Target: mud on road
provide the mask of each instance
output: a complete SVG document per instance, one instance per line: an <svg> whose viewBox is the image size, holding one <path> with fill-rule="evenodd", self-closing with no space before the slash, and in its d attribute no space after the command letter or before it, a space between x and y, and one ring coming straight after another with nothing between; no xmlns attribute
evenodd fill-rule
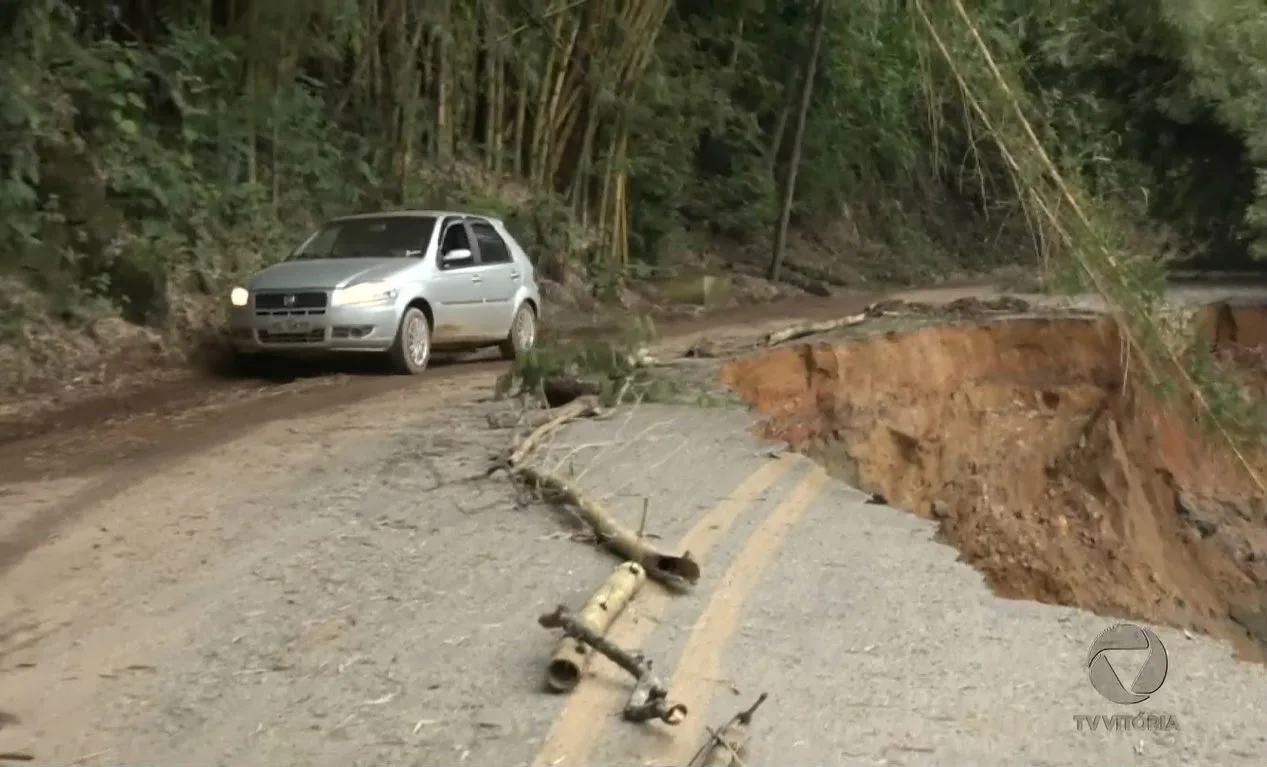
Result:
<svg viewBox="0 0 1267 767"><path fill-rule="evenodd" d="M210 421L245 425L312 412L414 386L426 387L434 382L504 371L494 352L439 355L423 382L386 374L385 365L376 359L300 360L276 366L275 374L262 379L229 374L216 365L202 368L122 371L110 379L81 382L58 389L44 389L0 400L0 481L34 475L79 473L133 454L137 446L164 440L166 448ZM823 319L857 311L875 296L858 292L843 292L830 299L802 297L708 312L697 317L655 316L660 337L667 341L701 335L734 335L736 330L786 323L790 318ZM566 317L560 327L545 325L543 332L561 334L602 334L613 326L592 318ZM217 426L210 430L223 434L235 429ZM286 406L270 401L287 400ZM55 452L57 459L44 461Z"/></svg>
<svg viewBox="0 0 1267 767"><path fill-rule="evenodd" d="M42 763L580 764L670 762L690 739L653 741L578 703L540 695L540 675L553 643L533 622L542 608L583 599L613 562L570 536L547 508L525 506L505 481L470 481L509 437L485 423L500 362L443 367L417 380L343 374L276 384L241 382L210 386L190 410L139 407L125 420L90 420L2 446L0 541L10 541L0 585L0 751L30 751ZM577 465L577 481L604 494L634 526L643 497L654 500L656 533L673 541L693 527L732 518L734 531L715 530L717 555L699 595L629 624L658 657L680 658L677 673L694 699L732 706L730 688L782 683L784 708L757 765L794 755L809 764L935 758L945 764L1016 764L1018 753L1170 765L1178 752L1194 763L1251 764L1267 745L1242 724L1260 697L1261 673L1228 667L1217 647L1193 641L1175 672L1184 716L1202 716L1208 695L1221 700L1216 727L1177 745L1078 742L1044 729L1051 751L983 729L1001 701L1016 721L1049 727L1086 685L1043 669L1045 712L1030 709L1032 679L1009 694L978 685L982 664L1016 646L1075 665L1097 618L1044 612L1034 606L1000 607L953 565L953 550L923 543L923 522L876 505L805 466L769 470L771 445L743 436L752 421L734 409L644 408L616 422L574 428L549 458ZM1236 486L1215 486L1224 476L1149 435L1149 409L1123 385L1111 338L1092 320L1069 326L1049 320L1054 332L1004 323L836 343L796 344L729 364L724 379L772 418L764 432L806 448L825 467L933 520L1000 593L1137 616L1239 641L1220 595L1247 594L1256 560L1238 559L1238 534L1264 521L1237 522ZM661 356L672 356L703 338L740 345L787 323L787 306L744 321L714 317L674 326ZM753 528L789 536L741 614L732 560ZM810 320L854 313L868 300L853 296L796 310ZM744 523L731 488L768 474L768 486L738 494L775 521ZM807 613L840 622L834 638L788 628ZM622 688L600 680L582 686L576 701L606 700ZM935 633L970 642L963 652L921 647ZM736 632L735 649L713 646L718 630L682 630L693 622ZM1182 495L1196 522L1175 523L1163 504ZM715 386L716 364L707 360L683 374ZM1140 540L1114 561L1102 541ZM828 747L807 745L806 721ZM843 719L825 714L835 702L851 708Z"/></svg>
<svg viewBox="0 0 1267 767"><path fill-rule="evenodd" d="M0 404L0 483L30 483L37 480L80 488L35 515L22 512L28 490L0 489L7 511L0 513L0 574L13 566L24 554L82 510L103 503L130 485L178 461L239 438L266 423L323 413L378 397L411 391L423 398L476 386L507 370L507 365L488 352L439 356L426 376L418 379L388 375L376 359L304 360L277 366L278 375L267 379L228 377L209 371L164 371L61 392L44 392ZM754 333L766 325L781 326L789 316L815 320L857 311L871 299L867 294L849 293L826 299L805 298L714 312L695 318L660 318L659 336L671 347L687 344L704 334L717 338ZM607 327L583 327L574 323L563 332L606 332Z"/></svg>

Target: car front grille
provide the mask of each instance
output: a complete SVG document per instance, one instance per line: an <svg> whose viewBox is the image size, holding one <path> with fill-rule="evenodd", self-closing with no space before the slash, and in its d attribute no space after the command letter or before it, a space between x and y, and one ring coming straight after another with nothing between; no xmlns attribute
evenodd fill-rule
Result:
<svg viewBox="0 0 1267 767"><path fill-rule="evenodd" d="M267 317L272 318L321 316L326 314L327 309L283 309L271 310L265 309L255 311L256 317Z"/></svg>
<svg viewBox="0 0 1267 767"><path fill-rule="evenodd" d="M294 292L278 291L257 293L254 297L254 305L256 309L267 310L292 310L323 309L328 306L329 297L327 293L322 291L314 291Z"/></svg>
<svg viewBox="0 0 1267 767"><path fill-rule="evenodd" d="M262 330L257 331L260 344L295 344L318 343L325 341L325 328L318 328L309 331L293 332L277 332Z"/></svg>

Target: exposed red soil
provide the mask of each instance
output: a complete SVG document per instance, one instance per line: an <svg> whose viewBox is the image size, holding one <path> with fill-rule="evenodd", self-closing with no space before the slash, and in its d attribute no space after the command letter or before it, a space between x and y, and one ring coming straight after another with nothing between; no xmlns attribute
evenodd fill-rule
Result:
<svg viewBox="0 0 1267 767"><path fill-rule="evenodd" d="M722 380L767 417L760 431L803 449L849 480L882 494L891 504L939 521L943 537L1003 596L1069 605L1186 628L1223 638L1256 657L1267 638L1262 606L1267 573L1267 521L1261 487L1228 448L1170 405L1163 411L1140 378L1140 365L1127 365L1117 327L1108 319L1037 318L931 327L846 343L789 346L724 365ZM1237 316L1214 312L1220 341L1267 341L1262 309ZM1267 455L1260 448L1246 456L1258 477L1267 476Z"/></svg>

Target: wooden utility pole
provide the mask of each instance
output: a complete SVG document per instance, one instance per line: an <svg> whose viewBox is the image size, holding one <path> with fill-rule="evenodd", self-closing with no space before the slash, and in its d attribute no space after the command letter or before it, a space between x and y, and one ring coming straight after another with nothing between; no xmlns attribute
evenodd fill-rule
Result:
<svg viewBox="0 0 1267 767"><path fill-rule="evenodd" d="M801 156L807 115L811 104L817 64L825 32L828 0L818 0L810 49L806 60L799 106L794 129L793 141L789 163L784 179L780 212L776 227L772 254L767 273L767 280L778 281L783 261L788 229L795 192L796 178Z"/></svg>

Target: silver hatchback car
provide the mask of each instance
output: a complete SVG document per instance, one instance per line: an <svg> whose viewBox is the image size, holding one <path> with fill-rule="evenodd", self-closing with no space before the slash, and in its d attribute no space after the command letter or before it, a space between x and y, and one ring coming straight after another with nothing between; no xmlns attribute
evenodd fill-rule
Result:
<svg viewBox="0 0 1267 767"><path fill-rule="evenodd" d="M532 263L499 218L451 211L402 211L335 218L305 239L288 258L253 275L245 285L231 289L230 331L234 349L241 354L385 352L398 372L412 375L425 370L433 349L471 349L496 345L507 360L535 343L541 303Z"/></svg>

